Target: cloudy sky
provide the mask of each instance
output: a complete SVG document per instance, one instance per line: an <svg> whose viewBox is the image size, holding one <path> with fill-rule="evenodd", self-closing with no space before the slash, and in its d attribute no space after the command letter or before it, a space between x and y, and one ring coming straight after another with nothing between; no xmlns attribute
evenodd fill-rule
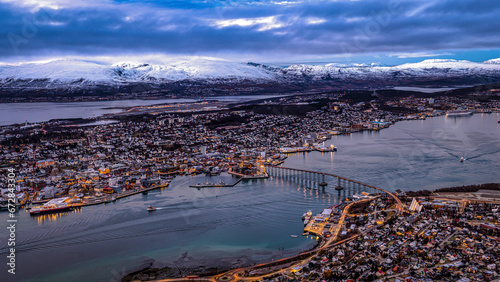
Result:
<svg viewBox="0 0 500 282"><path fill-rule="evenodd" d="M223 1L201 0L144 1L126 0L0 0L0 62L16 62L55 57L136 56L152 54L171 56L199 55L225 58L231 60L281 64L301 62L355 62L395 64L433 58L448 58L481 61L500 57L500 0L447 0L437 1L415 0L361 0L355 1L287 0Z"/></svg>

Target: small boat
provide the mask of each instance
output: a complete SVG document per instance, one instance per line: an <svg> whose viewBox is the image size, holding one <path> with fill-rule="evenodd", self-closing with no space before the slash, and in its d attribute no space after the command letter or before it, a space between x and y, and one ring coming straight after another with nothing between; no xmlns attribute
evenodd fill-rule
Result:
<svg viewBox="0 0 500 282"><path fill-rule="evenodd" d="M303 219L304 221L304 225L308 225L307 224L310 220L312 217L312 211L309 210L305 215Z"/></svg>
<svg viewBox="0 0 500 282"><path fill-rule="evenodd" d="M304 236L308 236L309 234L309 232L305 232L301 235Z"/></svg>
<svg viewBox="0 0 500 282"><path fill-rule="evenodd" d="M461 157L459 161L461 162L465 162L463 161L467 160L463 157Z"/></svg>
<svg viewBox="0 0 500 282"><path fill-rule="evenodd" d="M292 238L297 238L299 236L297 235L291 235Z"/></svg>
<svg viewBox="0 0 500 282"><path fill-rule="evenodd" d="M150 204L147 208L148 213L149 212L156 211L156 207L151 206Z"/></svg>

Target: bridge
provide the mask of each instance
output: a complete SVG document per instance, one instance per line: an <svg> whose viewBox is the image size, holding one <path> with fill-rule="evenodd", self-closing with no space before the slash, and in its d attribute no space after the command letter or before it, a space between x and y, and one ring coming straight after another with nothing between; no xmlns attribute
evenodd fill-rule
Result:
<svg viewBox="0 0 500 282"><path fill-rule="evenodd" d="M306 170L272 165L266 165L266 172L272 177L284 179L298 183L310 188L316 188L325 191L325 189L330 187L338 191L339 196L343 195L344 199L349 197L355 194L364 192L372 194L373 193L379 193L386 194L394 199L397 204L396 208L399 213L402 209L402 204L398 197L392 193L380 188L344 177L329 173Z"/></svg>
<svg viewBox="0 0 500 282"><path fill-rule="evenodd" d="M337 227L330 238L320 245L311 250L286 258L251 266L235 269L216 275L208 277L203 277L191 276L180 278L157 280L160 281L193 281L194 278L197 281L208 281L212 282L221 281L254 281L261 280L276 274L282 273L285 269L289 269L296 263L300 263L304 264L308 262L321 250L330 249L350 241L354 240L360 236L372 231L377 227L372 227L362 232L345 239L339 241L335 241L344 224L344 220L348 214L349 209L355 202L351 202L343 209L342 214L337 224ZM327 181L334 180L333 188L340 193L347 191L352 192L358 191L359 192L367 191L385 194L393 198L396 202L396 208L389 210L399 214L402 210L402 203L396 195L383 189L329 173L320 172L270 165L266 165L266 171L270 177L280 178L301 183L310 188L318 188L324 191L327 188L331 186ZM279 268L268 273L254 275L246 277L242 275L245 271L249 271L266 268L277 267Z"/></svg>

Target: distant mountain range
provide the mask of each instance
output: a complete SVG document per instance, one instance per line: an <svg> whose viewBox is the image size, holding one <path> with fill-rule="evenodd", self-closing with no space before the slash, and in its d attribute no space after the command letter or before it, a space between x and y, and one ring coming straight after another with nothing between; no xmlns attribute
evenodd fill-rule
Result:
<svg viewBox="0 0 500 282"><path fill-rule="evenodd" d="M397 86L442 86L473 85L500 82L500 58L479 63L461 60L434 59L394 66L384 66L377 64L337 64L315 65L298 64L285 67L276 67L255 63L241 63L212 58L189 57L171 59L108 63L85 60L70 59L14 64L0 64L0 94L10 94L14 91L29 92L37 89L38 94L51 90L75 92L87 92L100 93L99 88L109 95L115 92L162 90L183 94L183 92L195 93L197 89L204 89L227 86L246 89L246 94L253 92L249 88L256 86L255 92L266 93L293 90L318 89L363 89L386 88Z"/></svg>

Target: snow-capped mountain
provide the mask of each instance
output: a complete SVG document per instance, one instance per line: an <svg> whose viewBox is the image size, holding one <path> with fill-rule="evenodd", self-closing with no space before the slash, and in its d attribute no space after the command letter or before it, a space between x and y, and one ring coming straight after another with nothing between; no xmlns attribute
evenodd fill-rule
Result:
<svg viewBox="0 0 500 282"><path fill-rule="evenodd" d="M154 58L114 61L99 61L71 59L62 59L50 61L13 64L0 64L0 89L6 90L13 89L91 89L97 87L105 87L108 93L120 91L128 85L140 84L163 89L172 85L179 94L190 85L226 85L250 87L254 84L259 85L272 85L275 89L277 84L297 90L313 87L317 89L326 88L366 88L375 87L441 85L467 85L500 82L500 59L489 60L481 63L459 60L434 59L394 66L385 66L378 64L336 64L314 65L298 64L285 67L273 67L261 64L234 62L215 58L201 57L178 57L174 58ZM180 91L178 85L182 86Z"/></svg>
<svg viewBox="0 0 500 282"><path fill-rule="evenodd" d="M484 63L487 64L500 64L500 58L496 58L498 59L493 59L485 61Z"/></svg>
<svg viewBox="0 0 500 282"><path fill-rule="evenodd" d="M179 59L162 62L155 61L149 62L123 62L108 64L99 62L69 59L9 65L8 64L0 65L0 81L31 80L42 80L56 84L73 83L77 82L94 84L99 83L115 83L164 81L168 82L186 80L236 80L240 79L257 80L269 80L276 79L276 74L262 67L241 63L235 63L223 60L203 58L195 59Z"/></svg>
<svg viewBox="0 0 500 282"><path fill-rule="evenodd" d="M500 59L492 60L482 63L478 63L461 60L430 59L417 63L411 63L394 66L365 65L355 66L347 66L335 64L330 64L318 66L304 65L293 65L282 70L282 72L288 75L299 76L307 76L318 79L328 76L332 78L342 79L347 77L351 78L355 76L358 78L391 78L418 77L423 78L430 77L434 78L443 77L454 77L468 75L492 75L500 76Z"/></svg>

